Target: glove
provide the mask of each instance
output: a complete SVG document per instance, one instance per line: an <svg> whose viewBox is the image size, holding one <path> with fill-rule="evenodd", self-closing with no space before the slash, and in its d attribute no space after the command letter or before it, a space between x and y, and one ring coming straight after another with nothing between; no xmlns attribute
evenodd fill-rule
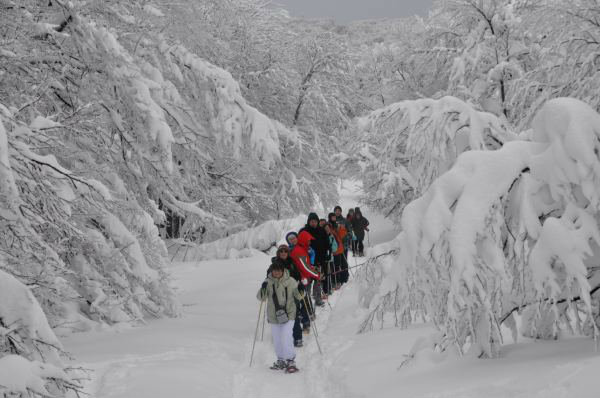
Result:
<svg viewBox="0 0 600 398"><path fill-rule="evenodd" d="M267 285L267 281L264 281L261 286L261 296L265 296L266 295Z"/></svg>
<svg viewBox="0 0 600 398"><path fill-rule="evenodd" d="M369 231L369 228L367 227L364 228L366 229L364 230Z"/></svg>

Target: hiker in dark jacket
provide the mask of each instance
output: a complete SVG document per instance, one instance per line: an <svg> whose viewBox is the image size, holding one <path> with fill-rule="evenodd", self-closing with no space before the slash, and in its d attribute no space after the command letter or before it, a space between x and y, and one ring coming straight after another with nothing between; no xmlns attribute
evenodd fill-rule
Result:
<svg viewBox="0 0 600 398"><path fill-rule="evenodd" d="M313 265L319 272L324 269L328 258L327 258L329 250L329 239L324 229L319 226L319 218L316 213L310 213L308 217L307 223L304 228L301 229L300 232L305 231L309 233L314 238L310 244L315 253L315 260ZM315 304L323 307L324 303L321 296L321 285L320 281L316 281L313 286L313 296L315 300Z"/></svg>
<svg viewBox="0 0 600 398"><path fill-rule="evenodd" d="M363 242L365 237L365 231L369 231L368 227L370 222L364 217L362 215L359 208L355 208L354 219L353 217L352 225L353 231L356 237L357 241L357 256L364 256L364 246Z"/></svg>

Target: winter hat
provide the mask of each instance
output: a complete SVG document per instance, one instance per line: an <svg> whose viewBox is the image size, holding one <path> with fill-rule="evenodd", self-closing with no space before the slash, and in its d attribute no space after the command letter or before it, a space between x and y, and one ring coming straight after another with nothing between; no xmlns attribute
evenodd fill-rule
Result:
<svg viewBox="0 0 600 398"><path fill-rule="evenodd" d="M352 214L356 211L352 208L350 208L348 211L349 214Z"/></svg>
<svg viewBox="0 0 600 398"><path fill-rule="evenodd" d="M317 220L315 221L319 222L319 218L317 214L313 212L314 213L310 213L308 216L307 224L310 223L311 220Z"/></svg>
<svg viewBox="0 0 600 398"><path fill-rule="evenodd" d="M277 250L279 251L283 249L290 251L289 250L289 246L285 244L282 244L278 246ZM291 234L293 234L292 232Z"/></svg>
<svg viewBox="0 0 600 398"><path fill-rule="evenodd" d="M289 232L286 236L285 238L287 243L290 244L290 240L288 239L292 236L295 236L297 239L298 235L296 232Z"/></svg>
<svg viewBox="0 0 600 398"><path fill-rule="evenodd" d="M341 212L342 210L341 206L338 205L334 207L334 212L339 209Z"/></svg>

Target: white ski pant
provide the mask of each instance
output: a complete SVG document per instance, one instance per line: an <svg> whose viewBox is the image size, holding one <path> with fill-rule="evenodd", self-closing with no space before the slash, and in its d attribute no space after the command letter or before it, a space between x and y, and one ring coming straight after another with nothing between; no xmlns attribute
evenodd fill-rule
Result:
<svg viewBox="0 0 600 398"><path fill-rule="evenodd" d="M293 332L294 320L290 320L283 324L271 324L272 328L272 332L273 342L275 347L275 351L278 359L284 360L293 359L295 358L295 349L293 343Z"/></svg>

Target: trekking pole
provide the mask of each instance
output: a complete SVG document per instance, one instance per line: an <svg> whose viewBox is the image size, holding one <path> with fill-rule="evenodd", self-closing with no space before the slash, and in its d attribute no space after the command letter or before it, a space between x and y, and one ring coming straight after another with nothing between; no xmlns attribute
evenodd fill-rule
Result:
<svg viewBox="0 0 600 398"><path fill-rule="evenodd" d="M316 326L316 319L315 317L315 321L311 321L311 327L313 328L313 332L315 336L315 340L317 344L320 355L322 355L322 353L320 345L318 338L318 332ZM304 298L306 301L306 296Z"/></svg>
<svg viewBox="0 0 600 398"><path fill-rule="evenodd" d="M315 338L318 335L316 327L314 325L316 321L316 317L315 316L314 320L310 320L310 323L313 328L314 334L315 332ZM307 305L307 301L306 294L304 297L305 305ZM316 316L316 312L313 312L315 314ZM314 311L314 307L313 310Z"/></svg>
<svg viewBox="0 0 600 398"><path fill-rule="evenodd" d="M317 344L317 345L320 355L322 355L322 353L319 341L317 332L316 331L316 326L314 322L311 322L311 324L314 330L315 336L315 340Z"/></svg>
<svg viewBox="0 0 600 398"><path fill-rule="evenodd" d="M255 344L257 339L258 331L260 323L260 318L264 301L262 300L261 300L259 309L257 323L254 338L252 349L252 350L249 367L250 366L251 367L253 359L254 350L255 348Z"/></svg>
<svg viewBox="0 0 600 398"><path fill-rule="evenodd" d="M263 315L262 331L261 334L261 341L264 341L264 333L266 320L267 312L267 306L265 306L265 309Z"/></svg>

